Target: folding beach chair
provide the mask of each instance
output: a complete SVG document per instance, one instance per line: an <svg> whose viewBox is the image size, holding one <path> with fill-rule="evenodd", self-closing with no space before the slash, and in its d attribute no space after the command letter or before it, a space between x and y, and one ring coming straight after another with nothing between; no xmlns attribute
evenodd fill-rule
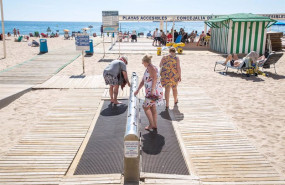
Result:
<svg viewBox="0 0 285 185"><path fill-rule="evenodd" d="M272 65L274 66L275 73L277 74L275 65L283 55L283 53L272 53L262 62L258 62L258 67L261 68L262 66L262 71L263 73L263 69L269 69L271 64Z"/></svg>
<svg viewBox="0 0 285 185"><path fill-rule="evenodd" d="M178 36L175 41L175 43L181 43L182 37L182 35L178 35Z"/></svg>

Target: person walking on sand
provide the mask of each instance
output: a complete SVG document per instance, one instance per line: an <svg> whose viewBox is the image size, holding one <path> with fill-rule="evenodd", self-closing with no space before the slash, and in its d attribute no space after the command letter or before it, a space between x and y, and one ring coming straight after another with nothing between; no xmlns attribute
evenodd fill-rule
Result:
<svg viewBox="0 0 285 185"><path fill-rule="evenodd" d="M169 107L169 103L170 89L172 88L174 99L174 103L177 104L178 102L178 97L177 99L178 93L177 87L179 82L181 81L181 72L180 61L178 57L176 55L176 49L173 47L172 46L169 50L169 55L163 57L160 63L161 71L161 83L164 88L165 86L165 91L166 109L170 108Z"/></svg>
<svg viewBox="0 0 285 185"><path fill-rule="evenodd" d="M157 113L156 106L162 105L163 103L163 89L160 80L160 76L157 67L152 64L151 60L152 56L145 55L142 59L142 63L146 69L142 80L140 83L138 88L134 93L135 97L137 95L142 87L145 86L145 93L146 95L145 100L143 104L143 108L148 119L149 123L149 125L144 129L150 131L150 129L157 130Z"/></svg>
<svg viewBox="0 0 285 185"><path fill-rule="evenodd" d="M13 30L14 37L18 36L17 35L17 32L15 27Z"/></svg>
<svg viewBox="0 0 285 185"><path fill-rule="evenodd" d="M117 60L112 61L104 70L103 75L106 85L110 85L109 90L109 94L111 99L111 103L118 104L122 104L117 99L119 88L120 84L123 87L126 82L130 87L130 83L128 79L127 71L126 66L128 63L128 59L126 56L122 56Z"/></svg>
<svg viewBox="0 0 285 185"><path fill-rule="evenodd" d="M153 47L155 42L156 44L154 45L157 45L157 41L156 34L158 32L158 28L156 28L156 29L153 33L152 38L153 36L153 41L152 45Z"/></svg>
<svg viewBox="0 0 285 185"><path fill-rule="evenodd" d="M17 35L20 36L20 32L18 28L17 31Z"/></svg>

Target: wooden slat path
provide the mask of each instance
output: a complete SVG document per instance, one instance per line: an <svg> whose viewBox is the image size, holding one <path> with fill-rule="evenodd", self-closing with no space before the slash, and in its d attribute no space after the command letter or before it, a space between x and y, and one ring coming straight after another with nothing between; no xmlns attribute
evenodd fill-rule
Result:
<svg viewBox="0 0 285 185"><path fill-rule="evenodd" d="M33 89L83 89L107 88L104 79L102 75L86 76L60 76L56 75L45 82L41 84L39 84L33 87Z"/></svg>
<svg viewBox="0 0 285 185"><path fill-rule="evenodd" d="M188 157L192 167L194 175L198 176L205 185L215 184L219 185L228 184L256 184L285 184L285 179L272 166L264 156L260 154L256 148L252 145L246 137L242 135L233 123L212 101L200 88L192 87L194 88L179 88L179 101L178 108L174 106L174 115L176 119L174 124L180 134L183 143L181 143L186 149Z"/></svg>
<svg viewBox="0 0 285 185"><path fill-rule="evenodd" d="M63 48L41 55L35 57L28 61L22 63L13 67L0 71L0 89L3 93L0 94L0 108L4 107L7 104L8 100L14 100L10 97L13 97L18 94L18 95L34 86L34 85L42 83L51 77L71 62L75 60L80 54L80 52L76 51L74 45Z"/></svg>
<svg viewBox="0 0 285 185"><path fill-rule="evenodd" d="M122 184L123 181L122 176L121 174L103 174L101 175L79 175L68 177L70 176L66 176L61 180L60 185L75 185L82 184L86 185L103 184Z"/></svg>
<svg viewBox="0 0 285 185"><path fill-rule="evenodd" d="M54 74L56 73L68 64L76 59L81 53L75 50L74 46L69 46L57 50L51 51L45 54L39 55L30 60L18 65L0 72L0 84L38 84L43 82L50 78Z"/></svg>
<svg viewBox="0 0 285 185"><path fill-rule="evenodd" d="M66 173L80 146L91 124L101 100L104 89L78 89L76 90L68 90L67 94L63 99L59 100L53 108L47 113L46 117L41 120L29 134L22 138L20 142L14 147L4 156L0 160L0 184L59 184L61 180Z"/></svg>

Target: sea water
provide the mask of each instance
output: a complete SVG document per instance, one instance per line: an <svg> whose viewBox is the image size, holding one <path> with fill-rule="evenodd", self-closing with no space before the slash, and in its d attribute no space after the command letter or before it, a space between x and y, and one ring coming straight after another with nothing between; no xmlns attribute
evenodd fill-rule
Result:
<svg viewBox="0 0 285 185"><path fill-rule="evenodd" d="M5 21L5 31L6 35L9 31L13 35L13 28L19 29L20 34L27 35L36 31L40 33L47 33L47 28L50 27L51 31L55 33L59 31L59 34L63 34L63 30L66 29L77 32L84 28L91 26L94 27L87 32L92 33L100 34L100 28L102 24L101 22L50 22L28 21ZM135 29L137 33L143 32L145 36L149 31L154 32L155 28L159 28L160 24L159 22L120 22L119 29L124 32L127 31L131 32ZM204 30L204 22L200 21L195 22L176 22L174 27L178 32L181 27L187 32L191 32L194 30L200 33ZM271 26L271 30L285 33L285 26ZM174 24L172 22L168 22L166 26L164 23L164 30L170 30ZM281 22L285 22L285 21L279 21ZM2 31L2 27L0 31Z"/></svg>

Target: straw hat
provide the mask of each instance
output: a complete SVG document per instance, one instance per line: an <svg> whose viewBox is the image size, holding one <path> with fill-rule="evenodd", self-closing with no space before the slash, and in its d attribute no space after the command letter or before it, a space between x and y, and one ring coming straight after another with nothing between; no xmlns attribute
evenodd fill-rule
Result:
<svg viewBox="0 0 285 185"><path fill-rule="evenodd" d="M127 56L121 56L120 59L123 59L126 63L127 64L128 64L128 60Z"/></svg>

